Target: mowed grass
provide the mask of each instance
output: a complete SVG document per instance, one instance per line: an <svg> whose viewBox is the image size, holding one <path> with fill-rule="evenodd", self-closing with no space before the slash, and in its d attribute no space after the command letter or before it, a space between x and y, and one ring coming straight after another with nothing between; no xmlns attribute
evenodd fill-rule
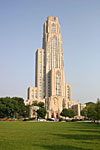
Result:
<svg viewBox="0 0 100 150"><path fill-rule="evenodd" d="M0 122L0 150L100 150L100 124L89 123L79 122L23 122L17 121L19 122Z"/></svg>

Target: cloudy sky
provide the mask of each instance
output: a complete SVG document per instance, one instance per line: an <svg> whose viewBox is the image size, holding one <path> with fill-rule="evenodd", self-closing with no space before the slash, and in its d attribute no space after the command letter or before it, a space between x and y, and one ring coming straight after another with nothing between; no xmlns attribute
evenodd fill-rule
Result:
<svg viewBox="0 0 100 150"><path fill-rule="evenodd" d="M97 98L100 97L100 0L0 0L0 97L11 96L16 96L24 98L26 101L27 97L27 88L30 86L34 86L35 80L35 52L38 48L42 48L42 44L43 24L46 20L48 16L58 17L61 28L61 32L63 43L64 62L66 83L67 82L71 83L72 93L72 99L78 101L82 103L90 101L96 102Z"/></svg>

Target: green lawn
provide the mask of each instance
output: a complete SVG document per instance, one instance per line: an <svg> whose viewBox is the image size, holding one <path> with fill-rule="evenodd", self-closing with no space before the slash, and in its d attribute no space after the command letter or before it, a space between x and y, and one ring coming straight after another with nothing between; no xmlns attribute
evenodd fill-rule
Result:
<svg viewBox="0 0 100 150"><path fill-rule="evenodd" d="M100 150L100 124L89 123L67 122L24 122L18 121L20 122L0 122L0 150Z"/></svg>

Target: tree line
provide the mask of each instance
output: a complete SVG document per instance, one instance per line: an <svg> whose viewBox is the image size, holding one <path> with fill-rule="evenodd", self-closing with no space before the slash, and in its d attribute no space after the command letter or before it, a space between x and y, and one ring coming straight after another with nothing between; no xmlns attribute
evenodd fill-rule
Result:
<svg viewBox="0 0 100 150"><path fill-rule="evenodd" d="M23 98L15 97L9 98L11 97L6 97L4 98L0 98L0 118L6 118L4 117L11 118L16 118L25 117L29 117L29 105L25 106L24 101L24 99ZM97 103L90 102L86 103L86 107L81 111L81 115L85 117L87 119L96 121L94 120L100 120L100 99L97 99ZM46 113L47 113L43 102L39 102L35 101L33 103L34 106L39 106L40 108L37 112L38 119L39 118L45 118ZM75 114L74 110L70 108L68 109L64 108L66 109L63 109L61 113L60 114L60 115L66 117L64 118L68 117L70 118L75 116Z"/></svg>

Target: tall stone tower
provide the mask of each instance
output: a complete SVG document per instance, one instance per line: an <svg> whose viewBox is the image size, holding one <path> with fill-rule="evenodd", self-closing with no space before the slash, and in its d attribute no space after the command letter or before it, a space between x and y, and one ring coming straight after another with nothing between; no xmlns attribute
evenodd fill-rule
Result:
<svg viewBox="0 0 100 150"><path fill-rule="evenodd" d="M45 105L47 112L47 117L50 118L54 118L52 117L58 118L63 108L69 108L73 105L77 103L71 100L71 88L69 83L65 83L64 66L64 61L62 44L62 40L60 30L60 25L58 22L58 18L49 16L44 24L43 29L43 42L42 49L37 49L36 53L36 57L35 76L35 87L29 87L28 92L28 99L26 102L26 104L32 105L33 101L41 101L45 103Z"/></svg>
<svg viewBox="0 0 100 150"><path fill-rule="evenodd" d="M48 97L55 95L60 96L65 96L65 88L64 65L63 51L62 46L62 40L60 30L60 26L58 22L58 18L48 17L46 22L44 24L43 41L43 48L45 52L45 70L46 87L45 96Z"/></svg>

